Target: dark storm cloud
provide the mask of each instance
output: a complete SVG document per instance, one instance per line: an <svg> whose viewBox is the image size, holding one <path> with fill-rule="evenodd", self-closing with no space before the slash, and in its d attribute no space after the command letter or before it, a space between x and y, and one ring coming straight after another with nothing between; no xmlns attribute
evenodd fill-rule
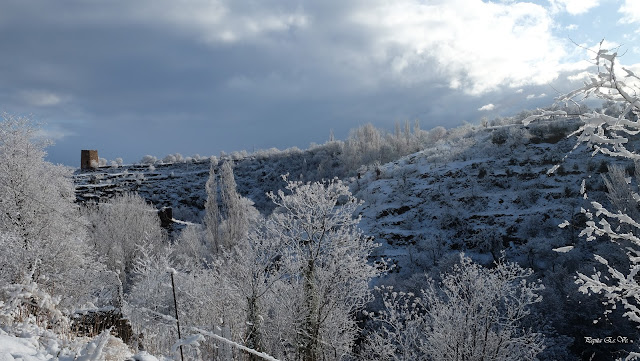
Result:
<svg viewBox="0 0 640 361"><path fill-rule="evenodd" d="M10 0L0 3L0 41L3 51L0 63L0 109L29 114L50 124L49 132L59 139L50 152L51 160L75 165L75 149L99 147L104 158L122 156L130 163L148 153L158 156L176 152L207 155L244 149L293 146L306 147L311 142L325 142L331 128L338 137L345 137L349 129L368 122L391 129L396 121L420 119L423 128L477 120L482 114L476 110L491 101L481 96L513 91L518 83L547 81L543 71L557 65L562 54L539 56L534 52L516 49L515 61L488 47L496 40L482 36L498 36L491 24L496 23L508 28L523 14L534 19L516 35L505 34L504 44L518 46L519 37L537 36L548 40L548 49L559 49L556 41L548 35L549 20L541 6L491 5L472 0L461 6L461 0L424 3L408 0L391 3L380 1L327 1L317 2L168 0L112 1L26 1ZM525 76L521 71L530 70L533 64L541 71ZM484 14L489 20L475 19Z"/></svg>

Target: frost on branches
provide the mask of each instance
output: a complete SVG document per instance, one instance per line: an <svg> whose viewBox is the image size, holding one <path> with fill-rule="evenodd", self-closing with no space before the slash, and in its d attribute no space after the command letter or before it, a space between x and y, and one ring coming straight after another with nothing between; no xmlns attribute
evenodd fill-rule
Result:
<svg viewBox="0 0 640 361"><path fill-rule="evenodd" d="M144 245L152 248L156 248L165 243L166 233L162 228L154 206L146 202L143 198L136 194L121 194L104 202L87 205L83 210L85 215L91 226L88 235L91 242L102 257L107 269L118 276L126 292L131 284L131 276L136 258L139 254L140 248Z"/></svg>
<svg viewBox="0 0 640 361"><path fill-rule="evenodd" d="M593 275L579 274L577 281L582 292L592 292L604 294L610 309L615 308L617 303L622 303L626 311L625 316L640 325L640 285L636 276L640 268L640 218L638 214L638 204L640 197L637 189L638 183L638 170L634 177L627 177L624 170L610 166L609 177L604 177L613 209L608 209L600 203L591 200L589 209L581 209L587 218L586 226L581 233L589 241L606 238L626 249L629 262L629 270L617 269L601 255L595 255L595 259L602 264L606 274L595 270ZM632 137L637 137L640 132L640 77L631 70L620 65L617 52L600 48L596 53L595 62L597 73L591 74L584 86L560 98L559 101L572 102L589 97L594 97L605 100L611 109L612 105L619 110L619 116L603 110L579 115L584 124L573 134L578 136L576 147L580 144L585 143L594 149L593 154L601 153L608 156L631 160L637 163L640 159L640 154L629 144ZM582 192L584 199L589 199L583 181ZM528 121L542 116L535 116L527 119ZM566 222L559 226L567 226Z"/></svg>
<svg viewBox="0 0 640 361"><path fill-rule="evenodd" d="M364 353L370 359L401 360L535 360L544 347L543 336L523 327L522 322L530 313L530 306L542 300L538 293L544 288L540 283L526 281L533 272L523 269L515 263L498 263L495 268L489 269L475 263L469 258L461 255L460 262L454 266L452 272L442 275L442 283L437 287L432 280L427 280L427 287L418 295L394 291L390 286L380 289L384 306L382 311L370 315L376 327L367 338Z"/></svg>
<svg viewBox="0 0 640 361"><path fill-rule="evenodd" d="M70 176L70 170L62 166L57 166L45 161L45 148L50 143L38 137L39 128L30 118L16 116L4 113L0 118L0 222L0 286L6 283L18 283L35 281L46 290L64 296L62 303L68 307L72 302L87 301L88 294L83 290L77 290L77 284L91 283L91 274L98 268L93 261L90 246L86 243L85 228L75 204L74 188Z"/></svg>
<svg viewBox="0 0 640 361"><path fill-rule="evenodd" d="M296 340L289 340L296 345L296 359L307 361L323 359L340 359L351 351L357 330L354 314L370 300L369 281L379 273L367 260L375 245L370 237L364 236L358 228L360 218L353 215L361 203L350 192L347 186L337 179L324 183L307 183L288 181L286 191L268 194L278 207L271 217L270 232L284 243L283 267L288 270L293 294L296 300L293 311Z"/></svg>
<svg viewBox="0 0 640 361"><path fill-rule="evenodd" d="M279 359L314 360L341 360L350 356L359 331L355 316L371 298L369 283L379 272L367 260L375 245L371 238L364 236L358 228L359 218L353 215L361 203L350 192L347 186L338 180L310 183L287 181L286 190L268 194L278 208L268 217L260 216L247 200L233 195L232 182L227 193L217 198L214 173L207 186L209 197L204 227L191 228L179 238L175 250L166 249L164 254L142 250L134 263L135 281L128 298L134 332L144 332L147 349L167 354L170 342L176 339L172 303L167 286L167 268L175 269L175 285L181 326L185 331L205 335L205 341L184 350L191 357L259 360L263 352ZM175 251L186 250L188 254L182 256ZM223 169L222 188L226 187ZM251 355L245 353L247 347L252 350Z"/></svg>

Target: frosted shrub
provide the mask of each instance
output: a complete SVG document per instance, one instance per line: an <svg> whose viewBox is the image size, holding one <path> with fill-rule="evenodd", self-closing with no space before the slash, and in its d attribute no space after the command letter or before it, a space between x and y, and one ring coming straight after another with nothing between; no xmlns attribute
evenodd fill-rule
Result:
<svg viewBox="0 0 640 361"><path fill-rule="evenodd" d="M640 220L640 215L638 207L638 202L634 195L639 193L631 183L631 179L628 175L623 167L619 165L608 165L608 171L606 174L602 174L602 178L607 189L607 196L612 206L613 211L624 214L626 214L634 220ZM624 228L629 230L629 226ZM637 169L635 173L639 173Z"/></svg>
<svg viewBox="0 0 640 361"><path fill-rule="evenodd" d="M140 163L145 165L154 164L158 162L158 160L155 156L149 155L145 155L140 161Z"/></svg>
<svg viewBox="0 0 640 361"><path fill-rule="evenodd" d="M236 161L241 160L247 157L248 157L248 152L245 150L241 151L236 151L232 152L229 156L231 160Z"/></svg>
<svg viewBox="0 0 640 361"><path fill-rule="evenodd" d="M440 126L437 126L429 131L427 136L426 138L427 144L432 146L436 144L439 141L445 138L447 131L444 127Z"/></svg>
<svg viewBox="0 0 640 361"><path fill-rule="evenodd" d="M461 254L459 263L455 264L452 271L441 275L442 281L438 284L427 278L425 287L419 295L397 292L390 288L379 288L384 306L383 310L369 315L376 326L366 339L363 359L408 360L534 360L544 348L542 335L522 327L522 322L529 316L531 305L541 301L539 293L543 288L540 284L527 281L532 272L524 269L513 263L498 263L495 268L487 269Z"/></svg>
<svg viewBox="0 0 640 361"><path fill-rule="evenodd" d="M4 285L0 289L0 323L4 326L11 326L17 324L24 324L31 323L43 328L54 328L59 332L68 332L70 325L69 319L59 310L60 297L53 297L47 292L39 287L37 283L31 280L33 275L27 275L22 282Z"/></svg>
<svg viewBox="0 0 640 361"><path fill-rule="evenodd" d="M90 232L90 238L96 249L103 258L108 269L120 275L123 284L128 288L130 274L138 251L138 247L145 243L159 245L164 242L166 235L160 224L156 209L136 194L121 194L106 202L88 206L85 210L86 216L91 223Z"/></svg>
<svg viewBox="0 0 640 361"><path fill-rule="evenodd" d="M144 337L143 344L146 350L158 354L164 353L168 354L171 346L177 338L175 326L172 292L170 282L170 276L167 270L173 266L170 255L172 250L168 248L152 251L144 245L139 245L136 250L137 257L132 262L131 276L136 280L126 298L124 313L131 322L135 334L143 333Z"/></svg>
<svg viewBox="0 0 640 361"><path fill-rule="evenodd" d="M163 163L172 164L172 163L176 163L176 157L174 155L170 154L163 158Z"/></svg>

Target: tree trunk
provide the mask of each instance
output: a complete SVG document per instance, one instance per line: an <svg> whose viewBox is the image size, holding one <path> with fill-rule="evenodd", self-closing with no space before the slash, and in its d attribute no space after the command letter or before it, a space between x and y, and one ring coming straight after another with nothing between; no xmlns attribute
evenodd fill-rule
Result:
<svg viewBox="0 0 640 361"><path fill-rule="evenodd" d="M301 341L299 346L300 348L299 352L301 356L301 361L316 361L318 356L319 336L319 321L317 315L318 304L316 287L314 277L315 269L313 260L309 260L306 268L304 272L304 318L302 328Z"/></svg>
<svg viewBox="0 0 640 361"><path fill-rule="evenodd" d="M248 327L246 331L246 342L248 347L257 351L262 351L262 336L259 323L260 323L258 312L257 298L253 295L247 298L248 306L248 312L247 319ZM248 359L251 361L258 361L261 359L259 357L253 354L250 354Z"/></svg>

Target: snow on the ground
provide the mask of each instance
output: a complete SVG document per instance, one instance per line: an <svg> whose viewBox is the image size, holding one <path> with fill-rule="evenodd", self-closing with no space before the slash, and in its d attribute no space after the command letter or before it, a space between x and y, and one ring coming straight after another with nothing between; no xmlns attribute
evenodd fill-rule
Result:
<svg viewBox="0 0 640 361"><path fill-rule="evenodd" d="M53 333L31 327L28 332L22 331L16 331L17 335L13 335L0 329L0 361L107 361L111 360L126 361L158 361L158 359L144 351L138 353L134 355L128 347L119 339L110 335L106 332L93 338L79 338L71 341L61 340Z"/></svg>
<svg viewBox="0 0 640 361"><path fill-rule="evenodd" d="M29 361L45 361L49 360L56 355L44 354L39 350L38 341L33 338L20 338L3 334L5 335L0 335L0 361L12 361L16 360Z"/></svg>

